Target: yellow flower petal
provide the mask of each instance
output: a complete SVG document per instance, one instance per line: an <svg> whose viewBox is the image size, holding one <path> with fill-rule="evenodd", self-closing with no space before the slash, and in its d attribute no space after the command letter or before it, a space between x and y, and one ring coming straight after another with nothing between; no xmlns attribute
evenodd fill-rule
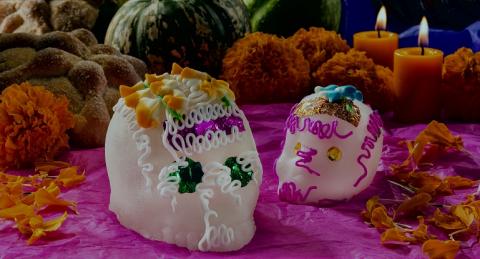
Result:
<svg viewBox="0 0 480 259"><path fill-rule="evenodd" d="M8 194L6 193L0 193L0 209L10 208L11 207L15 205L14 199Z"/></svg>
<svg viewBox="0 0 480 259"><path fill-rule="evenodd" d="M418 210L423 208L428 205L428 204L432 199L431 195L430 195L426 193L419 193L414 196L408 199L407 199L400 204L396 211L398 215L407 215Z"/></svg>
<svg viewBox="0 0 480 259"><path fill-rule="evenodd" d="M407 236L405 232L398 228L395 227L387 229L385 232L383 232L381 236L381 240L382 244L385 244L395 242L410 242L415 240Z"/></svg>
<svg viewBox="0 0 480 259"><path fill-rule="evenodd" d="M457 217L464 224L466 228L469 228L472 224L474 222L475 218L479 218L476 211L475 207L467 205L456 205L451 208L451 214Z"/></svg>
<svg viewBox="0 0 480 259"><path fill-rule="evenodd" d="M371 217L371 223L378 229L392 228L394 227L394 223L392 218L388 215L384 207L378 207L374 209L373 209Z"/></svg>
<svg viewBox="0 0 480 259"><path fill-rule="evenodd" d="M64 214L56 218L47 221L43 221L42 217L38 215L29 219L29 226L31 230L31 235L27 242L30 245L37 241L38 239L47 234L47 232L52 232L58 230L61 226L68 216L67 212L64 213ZM25 226L22 227L25 229Z"/></svg>
<svg viewBox="0 0 480 259"><path fill-rule="evenodd" d="M436 226L447 230L457 230L464 229L465 225L456 217L448 214L443 213L437 208L434 213L433 220Z"/></svg>
<svg viewBox="0 0 480 259"><path fill-rule="evenodd" d="M362 211L361 215L362 215L364 219L370 221L372 216L372 212L375 208L380 207L386 210L385 206L379 202L379 198L378 196L374 196L368 200L366 204L366 210Z"/></svg>
<svg viewBox="0 0 480 259"><path fill-rule="evenodd" d="M433 235L430 235L428 232L428 227L425 223L425 221L423 217L421 216L418 217L419 221L419 224L416 229L412 232L412 236L413 236L416 242L422 243L430 239L435 238L437 238Z"/></svg>
<svg viewBox="0 0 480 259"><path fill-rule="evenodd" d="M69 167L61 170L56 180L56 182L60 184L64 187L69 188L79 184L85 181L85 172L81 173L83 174L78 174L78 167Z"/></svg>
<svg viewBox="0 0 480 259"><path fill-rule="evenodd" d="M18 217L25 216L30 216L34 214L34 210L33 207L27 205L22 203L20 203L16 205L15 206L0 210L0 218L9 219L14 219Z"/></svg>
<svg viewBox="0 0 480 259"><path fill-rule="evenodd" d="M36 162L35 165L35 171L40 171L47 172L47 173L52 171L64 168L71 166L69 163L62 161L45 161L41 162Z"/></svg>
<svg viewBox="0 0 480 259"><path fill-rule="evenodd" d="M454 259L456 255L460 248L460 242L456 241L448 240L444 241L432 239L425 242L422 247L422 251L429 256L430 259Z"/></svg>
<svg viewBox="0 0 480 259"><path fill-rule="evenodd" d="M55 206L70 207L75 210L75 208L76 204L73 202L60 199L56 197L55 193L51 193L45 189L41 189L37 190L34 194L34 199L35 199L34 203L35 207L40 208L42 208L46 206Z"/></svg>

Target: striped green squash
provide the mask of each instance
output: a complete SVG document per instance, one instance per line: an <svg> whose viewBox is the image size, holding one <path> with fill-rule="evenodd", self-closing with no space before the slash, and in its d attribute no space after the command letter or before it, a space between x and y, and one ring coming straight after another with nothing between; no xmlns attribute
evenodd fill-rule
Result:
<svg viewBox="0 0 480 259"><path fill-rule="evenodd" d="M248 13L245 6L241 0L129 0L118 11L110 23L105 39L105 44L110 45L118 49L123 53L138 57L148 64L151 72L162 73L170 70L171 64L175 62L183 66L187 66L208 72L215 76L220 72L222 59L227 49L237 40L250 30Z"/></svg>
<svg viewBox="0 0 480 259"><path fill-rule="evenodd" d="M275 34L287 37L292 35L300 28L308 28L312 26L319 27L323 27L328 30L338 31L341 20L342 0L243 0L250 13L252 31L258 31Z"/></svg>

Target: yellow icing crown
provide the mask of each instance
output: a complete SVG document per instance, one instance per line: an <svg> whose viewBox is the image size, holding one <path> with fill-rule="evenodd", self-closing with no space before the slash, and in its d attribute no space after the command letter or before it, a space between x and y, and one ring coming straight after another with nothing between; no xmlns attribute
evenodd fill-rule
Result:
<svg viewBox="0 0 480 259"><path fill-rule="evenodd" d="M230 89L226 81L214 79L206 73L189 68L182 68L178 64L174 63L170 74L166 73L162 75L148 74L145 75L145 80L131 86L120 85L120 94L124 99L126 106L135 109L138 125L144 128L156 127L160 123L156 114L163 107L175 118L181 120L183 114L200 102L217 102L221 101L227 105L235 99L234 93ZM186 85L185 80L195 81L198 85L194 88ZM205 98L198 102L198 96L203 94Z"/></svg>

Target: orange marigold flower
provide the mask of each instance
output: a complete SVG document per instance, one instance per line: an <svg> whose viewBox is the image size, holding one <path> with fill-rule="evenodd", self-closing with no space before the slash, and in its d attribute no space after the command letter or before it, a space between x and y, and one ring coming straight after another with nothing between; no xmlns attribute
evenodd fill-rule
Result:
<svg viewBox="0 0 480 259"><path fill-rule="evenodd" d="M313 80L315 84L325 86L330 84L345 85L354 85L362 92L366 103L370 104L373 108L383 111L390 111L394 102L393 81L393 74L390 69L377 65L362 52L352 49L346 53L337 53L313 73Z"/></svg>
<svg viewBox="0 0 480 259"><path fill-rule="evenodd" d="M295 34L287 39L294 47L302 51L303 55L309 62L311 71L316 71L320 66L339 52L347 52L350 48L345 40L338 34L334 31L329 31L322 28L314 27L310 27L308 31L303 28L299 29Z"/></svg>
<svg viewBox="0 0 480 259"><path fill-rule="evenodd" d="M301 51L295 48L284 39L276 36L258 32L254 33L248 34L242 39L238 40L227 52L223 62L223 73L221 77L227 81L238 99L240 103L261 103L294 101L298 101L307 94L313 92L313 88L310 84L309 67L308 61L304 57Z"/></svg>
<svg viewBox="0 0 480 259"><path fill-rule="evenodd" d="M445 116L450 119L470 121L480 121L480 102L477 101L480 99L480 52L474 53L470 48L460 48L453 54L446 56L443 67L443 81L441 89L445 111Z"/></svg>
<svg viewBox="0 0 480 259"><path fill-rule="evenodd" d="M54 158L61 151L69 147L66 131L74 126L74 121L72 113L68 109L68 102L67 98L63 96L57 97L52 93L39 86L33 86L28 83L23 83L19 85L15 84L5 89L0 97L0 167L18 167L27 166L38 160L46 160Z"/></svg>

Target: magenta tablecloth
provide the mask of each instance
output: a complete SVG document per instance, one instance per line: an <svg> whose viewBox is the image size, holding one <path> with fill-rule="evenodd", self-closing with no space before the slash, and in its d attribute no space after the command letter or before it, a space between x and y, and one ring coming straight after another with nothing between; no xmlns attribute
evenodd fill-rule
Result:
<svg viewBox="0 0 480 259"><path fill-rule="evenodd" d="M292 205L279 201L276 191L277 179L273 170L273 162L280 152L280 142L283 136L283 125L291 106L290 104L278 104L267 106L244 106L243 108L250 122L264 169L264 179L255 215L257 230L252 242L238 252L226 253L233 257L264 258L319 258L423 258L420 246L414 245L392 249L386 248L380 244L378 232L364 224L359 215L367 199L373 195L392 196L392 189L383 176L390 163L399 161L405 158L406 152L397 145L399 138L414 138L426 125L400 126L387 124L387 131L383 156L377 175L371 187L351 201L326 208ZM147 240L134 232L122 227L113 213L108 210L109 195L110 191L104 159L104 148L86 150L72 151L65 156L71 163L86 168L87 180L83 185L64 194L64 198L77 201L80 215L69 217L60 230L32 246L27 246L25 240L10 223L0 222L0 258L7 258L45 258L131 258L222 257L227 254L193 252L160 242ZM453 172L476 179L480 178L480 124L448 124L453 133L462 135L469 154L465 153L445 158L439 165L439 171L445 175ZM464 258L480 258L480 246L463 249L460 255ZM465 193L458 193L455 198L461 199ZM151 218L156 215L144 215Z"/></svg>

